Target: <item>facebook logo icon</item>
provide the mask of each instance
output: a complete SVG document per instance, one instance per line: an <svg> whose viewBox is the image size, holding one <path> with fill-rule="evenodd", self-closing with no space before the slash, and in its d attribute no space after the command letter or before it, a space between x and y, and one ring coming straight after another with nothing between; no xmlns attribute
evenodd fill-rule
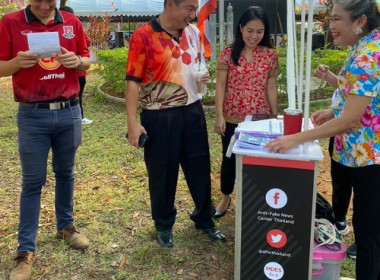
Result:
<svg viewBox="0 0 380 280"><path fill-rule="evenodd" d="M276 188L273 189L269 190L266 195L266 201L269 206L275 209L279 209L284 207L287 203L287 196L283 190Z"/></svg>
<svg viewBox="0 0 380 280"><path fill-rule="evenodd" d="M278 205L278 201L280 197L279 195L281 194L278 192L276 192L273 197L274 201L274 204L277 205Z"/></svg>

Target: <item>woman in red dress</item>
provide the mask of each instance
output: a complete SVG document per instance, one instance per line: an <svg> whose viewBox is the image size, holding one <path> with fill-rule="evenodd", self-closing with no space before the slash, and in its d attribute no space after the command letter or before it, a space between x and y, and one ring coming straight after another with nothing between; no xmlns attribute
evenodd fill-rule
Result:
<svg viewBox="0 0 380 280"><path fill-rule="evenodd" d="M242 15L238 23L235 35L235 40L233 44L223 49L218 59L217 64L216 103L216 112L215 131L222 136L223 156L221 168L221 191L223 195L222 199L216 209L216 213L214 217L220 217L224 215L231 201L230 194L233 192L235 180L235 156L226 157L226 153L230 140L238 123L242 122L247 115L260 114L272 114L277 115L277 92L278 58L276 51L272 46L270 39L269 24L267 16L262 8L256 6L254 7L249 7Z"/></svg>

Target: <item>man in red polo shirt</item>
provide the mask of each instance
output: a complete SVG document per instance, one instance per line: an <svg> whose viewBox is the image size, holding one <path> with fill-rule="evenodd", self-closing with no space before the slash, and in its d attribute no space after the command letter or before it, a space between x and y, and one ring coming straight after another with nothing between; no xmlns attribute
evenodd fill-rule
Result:
<svg viewBox="0 0 380 280"><path fill-rule="evenodd" d="M55 190L55 206L57 222L57 235L65 240L74 248L83 249L89 247L89 242L85 235L78 232L73 225L74 166L76 150L81 142L81 116L78 99L79 87L77 76L77 71L86 71L90 65L89 55L82 26L76 16L69 13L57 11L56 0L30 0L30 4L26 9L4 16L0 23L0 77L12 75L14 98L20 104L17 116L19 153L22 169L22 189L20 197L20 219L18 233L18 241L19 245L17 250L16 265L10 275L11 280L19 280L30 279L36 250L35 238L38 230L41 190L46 181L47 157L51 148L52 151L52 164L56 179ZM53 57L40 59L29 51L27 34L36 32L58 32L60 47L60 53Z"/></svg>

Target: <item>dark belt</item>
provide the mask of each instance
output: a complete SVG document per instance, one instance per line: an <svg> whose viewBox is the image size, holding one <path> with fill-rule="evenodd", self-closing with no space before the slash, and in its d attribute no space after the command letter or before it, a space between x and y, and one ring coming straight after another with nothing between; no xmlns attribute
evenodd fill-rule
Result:
<svg viewBox="0 0 380 280"><path fill-rule="evenodd" d="M58 102L54 102L48 103L49 102L43 103L24 103L20 102L20 105L30 107L36 107L40 109L57 110L63 109L68 107L71 106L77 105L79 102L79 98L75 98L77 99L71 100Z"/></svg>

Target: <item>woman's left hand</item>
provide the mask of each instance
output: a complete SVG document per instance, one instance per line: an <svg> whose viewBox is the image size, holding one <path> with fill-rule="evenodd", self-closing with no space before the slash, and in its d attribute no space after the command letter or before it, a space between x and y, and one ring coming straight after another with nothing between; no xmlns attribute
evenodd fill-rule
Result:
<svg viewBox="0 0 380 280"><path fill-rule="evenodd" d="M329 109L319 110L313 113L310 118L314 126L319 126L328 121L334 118L334 114L332 109L331 108Z"/></svg>
<svg viewBox="0 0 380 280"><path fill-rule="evenodd" d="M271 141L264 146L264 148L269 150L270 152L283 153L289 150L297 147L300 143L297 139L297 134L295 134L291 135L283 136Z"/></svg>

